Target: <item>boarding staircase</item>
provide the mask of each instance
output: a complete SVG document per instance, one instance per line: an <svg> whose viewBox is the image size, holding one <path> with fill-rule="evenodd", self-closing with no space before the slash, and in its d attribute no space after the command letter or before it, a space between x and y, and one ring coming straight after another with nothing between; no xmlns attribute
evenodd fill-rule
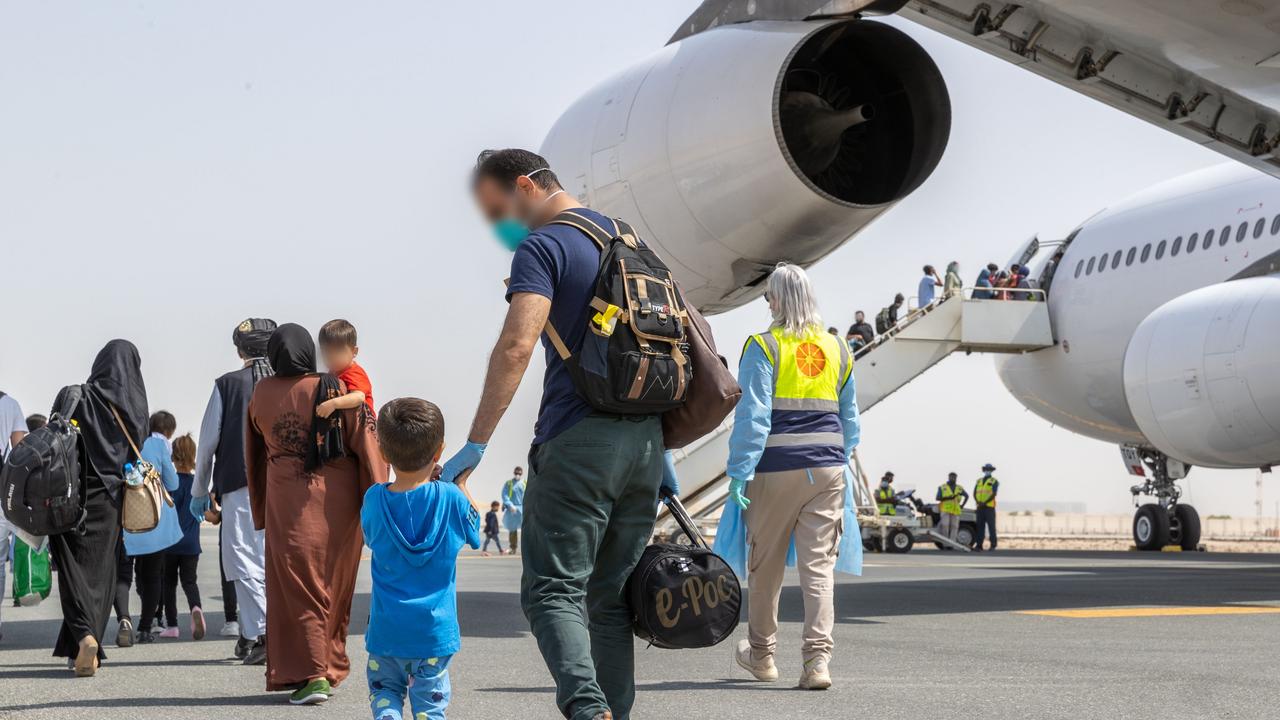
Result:
<svg viewBox="0 0 1280 720"><path fill-rule="evenodd" d="M972 299L969 289L910 311L897 325L855 354L854 368L858 406L862 414L954 352L1026 353L1054 345L1047 306L1040 289L1021 290L1030 300ZM705 532L709 531L728 497L728 478L725 471L732 425L731 417L716 430L683 449L674 451L684 507ZM656 532L663 536L675 532L674 521L665 510L659 517ZM863 505L862 491L867 490L861 468L854 464L855 475L859 480L859 504ZM868 490L864 498L870 503Z"/></svg>

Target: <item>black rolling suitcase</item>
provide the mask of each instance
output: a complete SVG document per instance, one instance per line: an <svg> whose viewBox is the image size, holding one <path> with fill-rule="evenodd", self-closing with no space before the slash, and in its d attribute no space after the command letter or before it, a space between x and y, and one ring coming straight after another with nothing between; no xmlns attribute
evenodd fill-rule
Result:
<svg viewBox="0 0 1280 720"><path fill-rule="evenodd" d="M738 623L742 600L740 582L730 566L707 546L696 526L677 498L664 488L661 492L662 498L692 545L669 543L654 543L647 547L627 583L626 594L634 617L633 629L636 636L656 647L667 649L690 649L714 646L732 634Z"/></svg>

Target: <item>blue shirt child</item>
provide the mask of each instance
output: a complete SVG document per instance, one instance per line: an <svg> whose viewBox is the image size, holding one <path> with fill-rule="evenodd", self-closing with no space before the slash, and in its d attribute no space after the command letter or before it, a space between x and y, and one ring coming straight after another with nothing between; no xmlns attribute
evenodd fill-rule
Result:
<svg viewBox="0 0 1280 720"><path fill-rule="evenodd" d="M461 647L456 604L456 557L464 545L480 548L479 515L459 488L451 483L431 481L406 492L394 492L389 485L376 484L367 491L360 516L366 543L372 550L371 572L373 584L370 620L366 635L366 648L371 655L424 659L452 655Z"/></svg>

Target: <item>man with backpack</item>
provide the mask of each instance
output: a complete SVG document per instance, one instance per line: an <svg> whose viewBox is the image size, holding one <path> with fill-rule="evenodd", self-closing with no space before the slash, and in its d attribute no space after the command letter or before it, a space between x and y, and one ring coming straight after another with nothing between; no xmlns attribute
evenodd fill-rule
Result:
<svg viewBox="0 0 1280 720"><path fill-rule="evenodd" d="M564 716L578 720L629 716L635 696L632 615L624 599L624 586L650 538L659 487L663 480L663 434L659 408L676 400L688 378L687 360L665 332L679 327L680 300L657 283L641 279L626 290L644 295L633 304L608 295L619 279L605 260L628 252L628 279L635 261L655 277L667 271L626 226L582 206L565 191L543 157L523 149L482 152L472 174L473 197L503 246L514 252L507 298L510 304L502 332L490 356L483 392L465 447L446 463L441 479L452 481L476 467L495 428L509 404L541 335L546 362L542 399L530 456L530 476L524 504L521 603L557 688L557 703ZM624 397L610 397L598 378L624 375L613 363L639 362L627 368L636 381L622 384ZM614 356L615 341L642 342L647 352ZM582 350L587 343L599 350L596 366L590 368ZM619 412L599 409L618 402Z"/></svg>
<svg viewBox="0 0 1280 720"><path fill-rule="evenodd" d="M18 402L11 396L0 390L0 467L12 448L27 435L27 427L24 415ZM0 605L2 605L6 586L7 563L12 542L13 531L3 512L0 510Z"/></svg>
<svg viewBox="0 0 1280 720"><path fill-rule="evenodd" d="M881 334L886 333L890 330L897 324L899 311L905 300L904 296L900 293L896 294L892 304L882 309L878 314L876 318L876 333Z"/></svg>

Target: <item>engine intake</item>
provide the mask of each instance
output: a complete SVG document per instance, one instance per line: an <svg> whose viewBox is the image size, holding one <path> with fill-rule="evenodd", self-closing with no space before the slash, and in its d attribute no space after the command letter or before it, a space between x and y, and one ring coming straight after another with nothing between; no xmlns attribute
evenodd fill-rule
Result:
<svg viewBox="0 0 1280 720"><path fill-rule="evenodd" d="M807 266L828 254L929 177L945 149L950 125L950 102L940 73L925 51L907 35L885 23L848 19L810 22L761 21L722 26L684 38L586 93L560 117L543 143L543 152L568 190L594 209L629 220L667 261L688 298L707 313L729 310L761 294L760 281L780 260Z"/></svg>

